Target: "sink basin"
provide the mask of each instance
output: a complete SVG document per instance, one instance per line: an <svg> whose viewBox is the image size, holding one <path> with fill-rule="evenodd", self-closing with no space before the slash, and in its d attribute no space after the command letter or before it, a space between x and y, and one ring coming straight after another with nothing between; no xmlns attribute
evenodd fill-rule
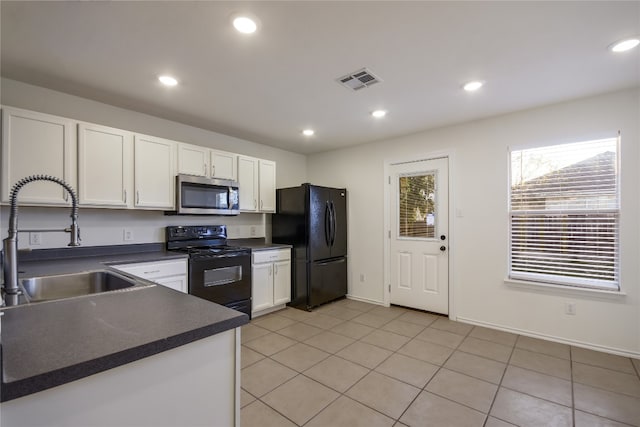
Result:
<svg viewBox="0 0 640 427"><path fill-rule="evenodd" d="M49 301L123 289L136 285L135 281L124 276L106 270L104 271L95 271L61 275L46 276L22 279L21 283L26 295L31 302Z"/></svg>

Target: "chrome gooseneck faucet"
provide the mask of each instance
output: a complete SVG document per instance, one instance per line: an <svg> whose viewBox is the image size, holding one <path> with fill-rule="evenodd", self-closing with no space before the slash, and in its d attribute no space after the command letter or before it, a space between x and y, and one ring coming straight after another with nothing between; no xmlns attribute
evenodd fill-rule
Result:
<svg viewBox="0 0 640 427"><path fill-rule="evenodd" d="M80 237L78 223L77 225L78 211L77 197L73 188L64 181L58 178L46 175L32 175L19 180L12 188L10 194L10 213L8 231L8 237L3 241L4 247L4 293L7 298L7 305L14 305L20 292L18 285L18 278L17 257L18 251L17 247L18 223L18 214L17 197L20 190L26 184L37 181L50 181L59 184L70 194L72 201L71 217L72 221L70 228L62 230L71 234L69 246L79 246Z"/></svg>

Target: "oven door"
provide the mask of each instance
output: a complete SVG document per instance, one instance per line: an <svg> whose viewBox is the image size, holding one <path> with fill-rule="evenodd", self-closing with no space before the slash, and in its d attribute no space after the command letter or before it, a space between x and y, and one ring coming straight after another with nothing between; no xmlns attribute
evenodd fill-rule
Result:
<svg viewBox="0 0 640 427"><path fill-rule="evenodd" d="M251 259L250 254L243 253L239 254L228 254L212 257L189 259L189 294L223 305L228 305L245 300L251 300Z"/></svg>

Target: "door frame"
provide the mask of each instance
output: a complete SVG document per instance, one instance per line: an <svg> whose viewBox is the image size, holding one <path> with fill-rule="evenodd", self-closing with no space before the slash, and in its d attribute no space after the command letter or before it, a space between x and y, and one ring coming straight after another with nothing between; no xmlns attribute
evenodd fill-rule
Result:
<svg viewBox="0 0 640 427"><path fill-rule="evenodd" d="M448 203L449 207L448 224L448 272L449 318L456 321L454 282L455 284L454 276L455 238L455 217L454 212L457 212L456 207L455 198L451 196L455 187L454 176L452 172L454 168L454 153L450 151L437 151L422 155L384 160L383 170L384 204L384 216L383 243L384 261L383 265L384 279L383 288L384 306L390 306L390 256L391 210L394 206L391 206L390 175L390 166L405 163L410 163L445 158L448 160L448 174L449 186Z"/></svg>

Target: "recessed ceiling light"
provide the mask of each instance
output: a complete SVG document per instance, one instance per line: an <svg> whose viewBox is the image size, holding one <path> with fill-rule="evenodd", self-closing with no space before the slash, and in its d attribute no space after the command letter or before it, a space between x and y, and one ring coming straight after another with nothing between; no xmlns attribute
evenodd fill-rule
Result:
<svg viewBox="0 0 640 427"><path fill-rule="evenodd" d="M313 136L315 133L315 131L311 129L306 129L302 131L303 135L308 136Z"/></svg>
<svg viewBox="0 0 640 427"><path fill-rule="evenodd" d="M386 116L387 112L388 111L382 110L376 110L370 113L375 118L382 118Z"/></svg>
<svg viewBox="0 0 640 427"><path fill-rule="evenodd" d="M170 76L166 75L161 75L163 76L159 76L158 79L161 83L167 86L176 86L178 83L178 81L174 78Z"/></svg>
<svg viewBox="0 0 640 427"><path fill-rule="evenodd" d="M640 44L640 39L636 38L629 38L631 39L626 39L615 43L610 46L610 50L615 53L624 52L634 48Z"/></svg>
<svg viewBox="0 0 640 427"><path fill-rule="evenodd" d="M463 90L471 92L475 91L479 89L483 86L484 83L480 81L472 81L467 83L463 86Z"/></svg>
<svg viewBox="0 0 640 427"><path fill-rule="evenodd" d="M236 29L238 31L245 34L249 34L254 33L257 29L257 24L255 20L246 16L236 16L233 20L233 25Z"/></svg>

